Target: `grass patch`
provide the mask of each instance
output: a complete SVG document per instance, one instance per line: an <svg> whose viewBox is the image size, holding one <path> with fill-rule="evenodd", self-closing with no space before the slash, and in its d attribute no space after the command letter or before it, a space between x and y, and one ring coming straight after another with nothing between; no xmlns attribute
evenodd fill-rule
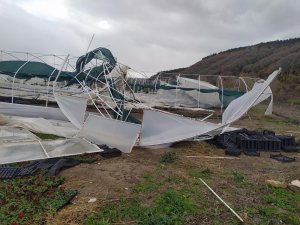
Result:
<svg viewBox="0 0 300 225"><path fill-rule="evenodd" d="M111 225L111 224L108 220L104 219L99 219L94 215L89 216L86 220L86 224L89 225Z"/></svg>
<svg viewBox="0 0 300 225"><path fill-rule="evenodd" d="M53 140L60 139L64 139L64 137L58 136L53 134L49 134L41 133L31 132L38 137L43 140Z"/></svg>
<svg viewBox="0 0 300 225"><path fill-rule="evenodd" d="M136 193L145 193L153 191L157 189L161 186L162 186L164 182L161 177L157 177L154 175L149 174L145 174L143 177L142 181L137 184L133 187L133 192Z"/></svg>
<svg viewBox="0 0 300 225"><path fill-rule="evenodd" d="M288 99L287 101L289 105L300 105L300 99Z"/></svg>
<svg viewBox="0 0 300 225"><path fill-rule="evenodd" d="M177 160L177 156L175 152L168 152L164 153L161 157L160 162L162 164L169 164L173 163Z"/></svg>
<svg viewBox="0 0 300 225"><path fill-rule="evenodd" d="M264 119L266 122L279 125L291 124L292 122L292 120L288 118L276 118L272 116L265 116Z"/></svg>
<svg viewBox="0 0 300 225"><path fill-rule="evenodd" d="M237 171L233 171L232 174L235 181L235 182L243 184L241 183L245 183L245 175L242 173Z"/></svg>
<svg viewBox="0 0 300 225"><path fill-rule="evenodd" d="M263 196L264 204L259 207L259 211L261 218L262 224L289 224L296 225L300 224L300 194L284 189L280 188L270 188L269 193Z"/></svg>
<svg viewBox="0 0 300 225"><path fill-rule="evenodd" d="M87 217L85 224L90 225L98 225L116 223L122 221L134 221L134 224L151 225L164 225L162 224L170 225L177 224L179 225L183 223L188 215L196 211L197 209L192 200L185 196L181 193L174 190L169 189L157 196L152 207L142 207L139 198L137 198L126 200L122 200L118 202L112 203L105 205L100 209L98 214L94 214Z"/></svg>
<svg viewBox="0 0 300 225"><path fill-rule="evenodd" d="M213 170L212 172L209 168L205 168L207 169L201 170L192 171L188 174L190 174L190 176L198 178L210 179L214 175Z"/></svg>
<svg viewBox="0 0 300 225"><path fill-rule="evenodd" d="M299 217L287 211L283 211L275 207L265 206L260 206L259 209L259 211L261 218L260 217L261 224L282 224L299 225L300 223Z"/></svg>
<svg viewBox="0 0 300 225"><path fill-rule="evenodd" d="M271 187L270 192L272 192L264 196L264 198L263 198L266 203L274 205L280 208L291 212L295 212L300 213L300 194L284 189L280 188L272 188Z"/></svg>
<svg viewBox="0 0 300 225"><path fill-rule="evenodd" d="M169 189L164 192L159 196L155 202L155 206L154 211L158 213L163 213L169 215L177 215L182 216L186 213L191 212L195 212L195 206L191 200L181 193L180 192Z"/></svg>
<svg viewBox="0 0 300 225"><path fill-rule="evenodd" d="M134 220L138 220L138 219L143 217L145 210L142 208L138 199L125 199L127 200L122 199L120 201L106 205L100 209L99 213L97 216L98 219L107 221L111 223L114 223L119 221ZM94 216L96 219L95 215Z"/></svg>
<svg viewBox="0 0 300 225"><path fill-rule="evenodd" d="M55 213L60 208L72 197L76 194L76 191L57 187L64 181L61 177L48 177L40 175L22 178L18 178L11 180L6 180L0 181L0 224L43 224L47 215Z"/></svg>

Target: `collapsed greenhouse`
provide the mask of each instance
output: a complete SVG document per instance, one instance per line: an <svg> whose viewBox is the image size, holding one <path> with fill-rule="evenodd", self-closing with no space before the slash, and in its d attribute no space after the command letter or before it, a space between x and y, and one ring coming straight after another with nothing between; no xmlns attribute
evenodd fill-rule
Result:
<svg viewBox="0 0 300 225"><path fill-rule="evenodd" d="M80 57L60 56L1 51L0 72L1 76L0 89L0 140L1 144L0 157L0 164L102 151L101 145L106 145L120 150L125 153L130 153L134 145L149 147L165 145L184 140L195 138L199 140L212 138L216 135L232 129L230 125L241 117L253 106L269 98L270 102L266 114L272 113L273 95L269 86L282 69L275 70L266 80L253 80L251 90L243 78L238 78L238 83L244 85L243 91L238 84L238 89L226 89L223 83L224 76L216 76L219 82L217 86L205 81L205 75L197 76L195 80L189 76L177 75L166 79L160 72L149 78L133 78L129 75L135 71L118 62L109 50L105 48L98 48ZM198 120L171 113L154 107L158 106L192 108L199 110L215 107L225 108L220 125L203 120ZM30 132L39 133L53 134L64 138L56 140L41 140ZM142 116L137 116L134 112L137 108L143 110Z"/></svg>

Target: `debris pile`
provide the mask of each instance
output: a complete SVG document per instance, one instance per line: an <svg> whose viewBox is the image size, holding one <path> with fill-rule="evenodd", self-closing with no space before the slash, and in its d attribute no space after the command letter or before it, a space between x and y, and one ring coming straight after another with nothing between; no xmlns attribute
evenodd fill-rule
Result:
<svg viewBox="0 0 300 225"><path fill-rule="evenodd" d="M293 152L298 152L299 150L296 144L294 136L276 135L275 132L267 130L250 131L246 129L240 129L242 130L233 131L224 133L217 136L213 139L208 142L214 144L221 147L225 149L225 154L229 155L238 156L243 152L245 155L256 156L260 156L260 151L267 151L272 152L276 151Z"/></svg>

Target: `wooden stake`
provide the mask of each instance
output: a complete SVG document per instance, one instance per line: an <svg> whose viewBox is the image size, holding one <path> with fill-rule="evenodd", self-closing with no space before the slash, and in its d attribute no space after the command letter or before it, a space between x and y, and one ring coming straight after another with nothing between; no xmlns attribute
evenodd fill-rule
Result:
<svg viewBox="0 0 300 225"><path fill-rule="evenodd" d="M226 203L223 199L216 194L217 193L213 191L201 178L199 178L204 185L220 200L235 216L243 223L244 223L243 219Z"/></svg>

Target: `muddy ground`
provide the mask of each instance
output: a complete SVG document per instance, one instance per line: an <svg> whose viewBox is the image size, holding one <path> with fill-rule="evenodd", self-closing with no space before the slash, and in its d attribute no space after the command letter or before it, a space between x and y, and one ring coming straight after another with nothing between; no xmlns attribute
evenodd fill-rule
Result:
<svg viewBox="0 0 300 225"><path fill-rule="evenodd" d="M204 142L184 142L177 144L174 148L154 149L134 148L131 154L124 154L120 157L109 159L100 158L92 164L81 164L75 167L65 170L60 173L66 180L63 186L78 190L78 194L74 199L71 204L61 210L55 216L49 216L47 224L84 224L85 218L92 213L97 213L100 207L110 202L118 201L119 198L131 197L133 187L142 180L144 175L148 173L157 173L162 177L176 175L183 180L187 179L191 180L190 171L205 169L213 171L214 177L209 183L214 190L222 196L231 206L239 211L247 224L261 223L256 216L257 211L251 214L249 209L260 207L261 197L268 191L264 181L269 179L287 182L300 178L300 153L289 153L285 155L296 157L296 162L288 163L281 163L270 158L270 152L262 152L260 157L252 157L243 155L234 159L224 159L206 158L206 156L225 156L224 151ZM262 115L263 108L256 108L233 126L251 129L270 129L282 134L294 134L299 141L300 135L300 113L299 108L292 106L290 107L275 107L275 115L266 117ZM208 209L199 216L188 220L185 224L205 224L232 223L233 215L221 205L203 185L199 184L197 190L203 198L198 199L200 205ZM162 169L160 162L161 155L169 151L176 152L178 159L175 163ZM235 182L231 175L235 171L245 176L247 180L257 188L240 185ZM142 203L147 204L159 190L155 190L142 197ZM92 198L97 198L95 202L87 203ZM125 222L115 224L134 224L133 222ZM198 156L191 159L185 156ZM286 223L281 221L277 224ZM177 185L181 186L180 181Z"/></svg>

